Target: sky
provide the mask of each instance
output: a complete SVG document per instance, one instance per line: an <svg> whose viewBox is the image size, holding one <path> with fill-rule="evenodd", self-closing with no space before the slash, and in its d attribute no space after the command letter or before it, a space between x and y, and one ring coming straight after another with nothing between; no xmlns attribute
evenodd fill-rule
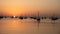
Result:
<svg viewBox="0 0 60 34"><path fill-rule="evenodd" d="M38 11L41 16L46 16L44 15L49 16L51 16L49 15L55 14L59 16L60 15L59 11L60 13L60 0L0 0L0 15L9 16L20 16L24 15L29 16L33 16L34 14L34 16L38 14Z"/></svg>

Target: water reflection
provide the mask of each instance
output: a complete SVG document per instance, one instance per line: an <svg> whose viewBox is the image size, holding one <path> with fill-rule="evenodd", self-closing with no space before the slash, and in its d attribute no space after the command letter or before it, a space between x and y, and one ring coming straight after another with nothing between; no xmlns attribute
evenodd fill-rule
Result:
<svg viewBox="0 0 60 34"><path fill-rule="evenodd" d="M8 19L3 18L5 19L0 20L0 34L60 34L60 20L59 20L55 22L54 22L50 20L45 20L37 21L32 19L31 21L31 19L27 19L21 20L17 18L18 19L13 18L15 19L6 18Z"/></svg>

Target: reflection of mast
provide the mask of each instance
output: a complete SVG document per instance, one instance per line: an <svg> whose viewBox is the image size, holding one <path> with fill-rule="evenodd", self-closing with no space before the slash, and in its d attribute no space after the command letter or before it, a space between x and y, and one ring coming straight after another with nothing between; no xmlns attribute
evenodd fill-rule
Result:
<svg viewBox="0 0 60 34"><path fill-rule="evenodd" d="M39 10L38 12L38 19L39 17Z"/></svg>
<svg viewBox="0 0 60 34"><path fill-rule="evenodd" d="M40 21L37 21L38 32L39 34L39 25Z"/></svg>
<svg viewBox="0 0 60 34"><path fill-rule="evenodd" d="M38 31L39 29L39 22L38 20L38 26L37 24L38 27Z"/></svg>

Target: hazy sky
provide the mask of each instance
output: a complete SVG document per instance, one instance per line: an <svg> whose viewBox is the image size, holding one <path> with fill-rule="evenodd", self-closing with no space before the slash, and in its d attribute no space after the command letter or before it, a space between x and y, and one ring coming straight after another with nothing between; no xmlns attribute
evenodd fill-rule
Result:
<svg viewBox="0 0 60 34"><path fill-rule="evenodd" d="M60 6L60 0L0 0L0 15L8 15L12 16L16 15L14 16L22 15L26 14L25 15L29 14L30 15L37 14L39 10L40 15L48 15L46 14L51 15L54 13L57 13L55 14L60 15L60 8L59 10Z"/></svg>

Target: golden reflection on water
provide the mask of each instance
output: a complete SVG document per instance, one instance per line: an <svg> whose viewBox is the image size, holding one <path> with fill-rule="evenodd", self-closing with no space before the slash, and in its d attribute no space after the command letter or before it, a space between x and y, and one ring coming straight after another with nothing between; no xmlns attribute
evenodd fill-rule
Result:
<svg viewBox="0 0 60 34"><path fill-rule="evenodd" d="M60 24L58 24L59 22L56 24L51 24L51 22L49 22L43 23L43 21L39 23L36 21L28 19L24 20L17 19L13 18L15 19L6 18L8 19L4 19L0 20L0 34L60 34L59 31L60 33Z"/></svg>

